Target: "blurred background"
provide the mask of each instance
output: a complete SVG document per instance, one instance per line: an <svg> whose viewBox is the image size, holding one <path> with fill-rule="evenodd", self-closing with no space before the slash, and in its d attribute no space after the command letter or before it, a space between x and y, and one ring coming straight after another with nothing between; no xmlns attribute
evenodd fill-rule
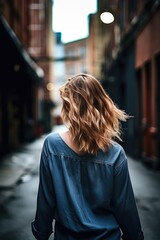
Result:
<svg viewBox="0 0 160 240"><path fill-rule="evenodd" d="M160 240L158 223L160 216L159 182L160 178L159 172L160 168L160 45L160 0L92 0L88 1L74 0L0 0L0 140L0 197L1 201L0 216L0 239L33 239L29 229L23 232L20 219L17 221L17 214L25 205L26 211L32 206L26 225L34 216L38 168L40 151L45 135L53 131L63 129L62 121L60 116L61 102L59 95L59 88L69 76L81 72L92 74L98 79L115 103L133 117L127 123L123 124L123 140L122 144L129 158L132 178L136 194L137 202L141 212L141 217L147 233L146 240ZM29 184L29 180L35 183L31 185L17 185L17 182ZM153 210L149 220L145 220L149 210ZM26 217L26 213L20 214L20 218ZM35 178L28 174L28 169ZM25 191L30 191L26 198ZM11 236L11 225L13 231Z"/></svg>

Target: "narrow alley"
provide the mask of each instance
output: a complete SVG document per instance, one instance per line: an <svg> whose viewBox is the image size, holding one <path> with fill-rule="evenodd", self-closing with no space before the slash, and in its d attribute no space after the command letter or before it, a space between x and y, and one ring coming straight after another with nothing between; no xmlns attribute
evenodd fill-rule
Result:
<svg viewBox="0 0 160 240"><path fill-rule="evenodd" d="M0 92L0 240L34 240L31 230L31 223L35 215L39 176L39 167L41 151L45 137L52 131L64 131L64 125L62 125L61 108L64 101L60 89L63 85L75 75L81 73L94 76L100 83L108 95L119 108L131 116L130 120L122 123L124 147L128 158L129 170L144 234L146 240L160 240L160 95L160 33L159 29L160 17L160 0L114 0L110 1L102 0L81 1L39 0L20 1L16 0L0 0L0 51L1 55L0 70L1 81ZM105 106L96 99L91 102L97 113L99 105L104 111ZM79 103L79 97L75 106L82 106L77 113L85 116L84 103ZM101 120L111 117L120 115L117 110L117 115L107 113ZM92 92L92 96L101 97L97 90ZM67 116L72 116L75 122L74 114L67 109ZM74 94L69 106L74 105ZM58 182L58 189L61 189L57 176L55 182ZM107 104L107 111L111 109L110 104ZM85 190L91 189L85 183ZM91 199L90 205L94 202L89 193L88 194ZM90 110L91 120L94 112ZM113 129L118 124L112 123ZM98 127L89 129L100 129L102 125ZM94 118L96 123L101 121ZM77 87L81 90L81 84ZM49 238L53 240L53 235ZM68 96L72 96L69 92Z"/></svg>

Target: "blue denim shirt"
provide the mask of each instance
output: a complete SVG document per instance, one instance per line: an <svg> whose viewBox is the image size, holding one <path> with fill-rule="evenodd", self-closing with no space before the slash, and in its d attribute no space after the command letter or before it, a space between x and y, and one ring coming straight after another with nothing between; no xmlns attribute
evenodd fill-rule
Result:
<svg viewBox="0 0 160 240"><path fill-rule="evenodd" d="M123 149L119 144L114 142L107 152L99 151L96 156L88 154L81 156L72 150L63 140L58 133L51 133L45 139L41 155L40 168L40 179L37 200L37 207L35 219L32 223L32 232L36 239L41 240L47 240L52 232L53 219L55 219L54 235L54 239L59 240L121 240L121 232L123 240L144 240L138 213L128 170L126 155Z"/></svg>

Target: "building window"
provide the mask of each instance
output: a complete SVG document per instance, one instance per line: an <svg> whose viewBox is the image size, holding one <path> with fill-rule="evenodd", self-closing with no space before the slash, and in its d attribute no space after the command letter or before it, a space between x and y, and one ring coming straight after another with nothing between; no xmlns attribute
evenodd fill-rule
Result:
<svg viewBox="0 0 160 240"><path fill-rule="evenodd" d="M79 49L79 54L81 57L85 57L86 55L86 50L85 46L81 46Z"/></svg>

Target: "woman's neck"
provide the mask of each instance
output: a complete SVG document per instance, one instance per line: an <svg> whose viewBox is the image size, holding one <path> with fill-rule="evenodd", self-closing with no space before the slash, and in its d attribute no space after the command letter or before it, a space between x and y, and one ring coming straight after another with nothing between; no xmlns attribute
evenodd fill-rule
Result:
<svg viewBox="0 0 160 240"><path fill-rule="evenodd" d="M68 131L60 133L60 135L64 142L75 152L80 155L82 155L82 152L79 151L79 148L77 143L74 143L76 142L72 140L74 139L72 139L70 131L68 129Z"/></svg>

